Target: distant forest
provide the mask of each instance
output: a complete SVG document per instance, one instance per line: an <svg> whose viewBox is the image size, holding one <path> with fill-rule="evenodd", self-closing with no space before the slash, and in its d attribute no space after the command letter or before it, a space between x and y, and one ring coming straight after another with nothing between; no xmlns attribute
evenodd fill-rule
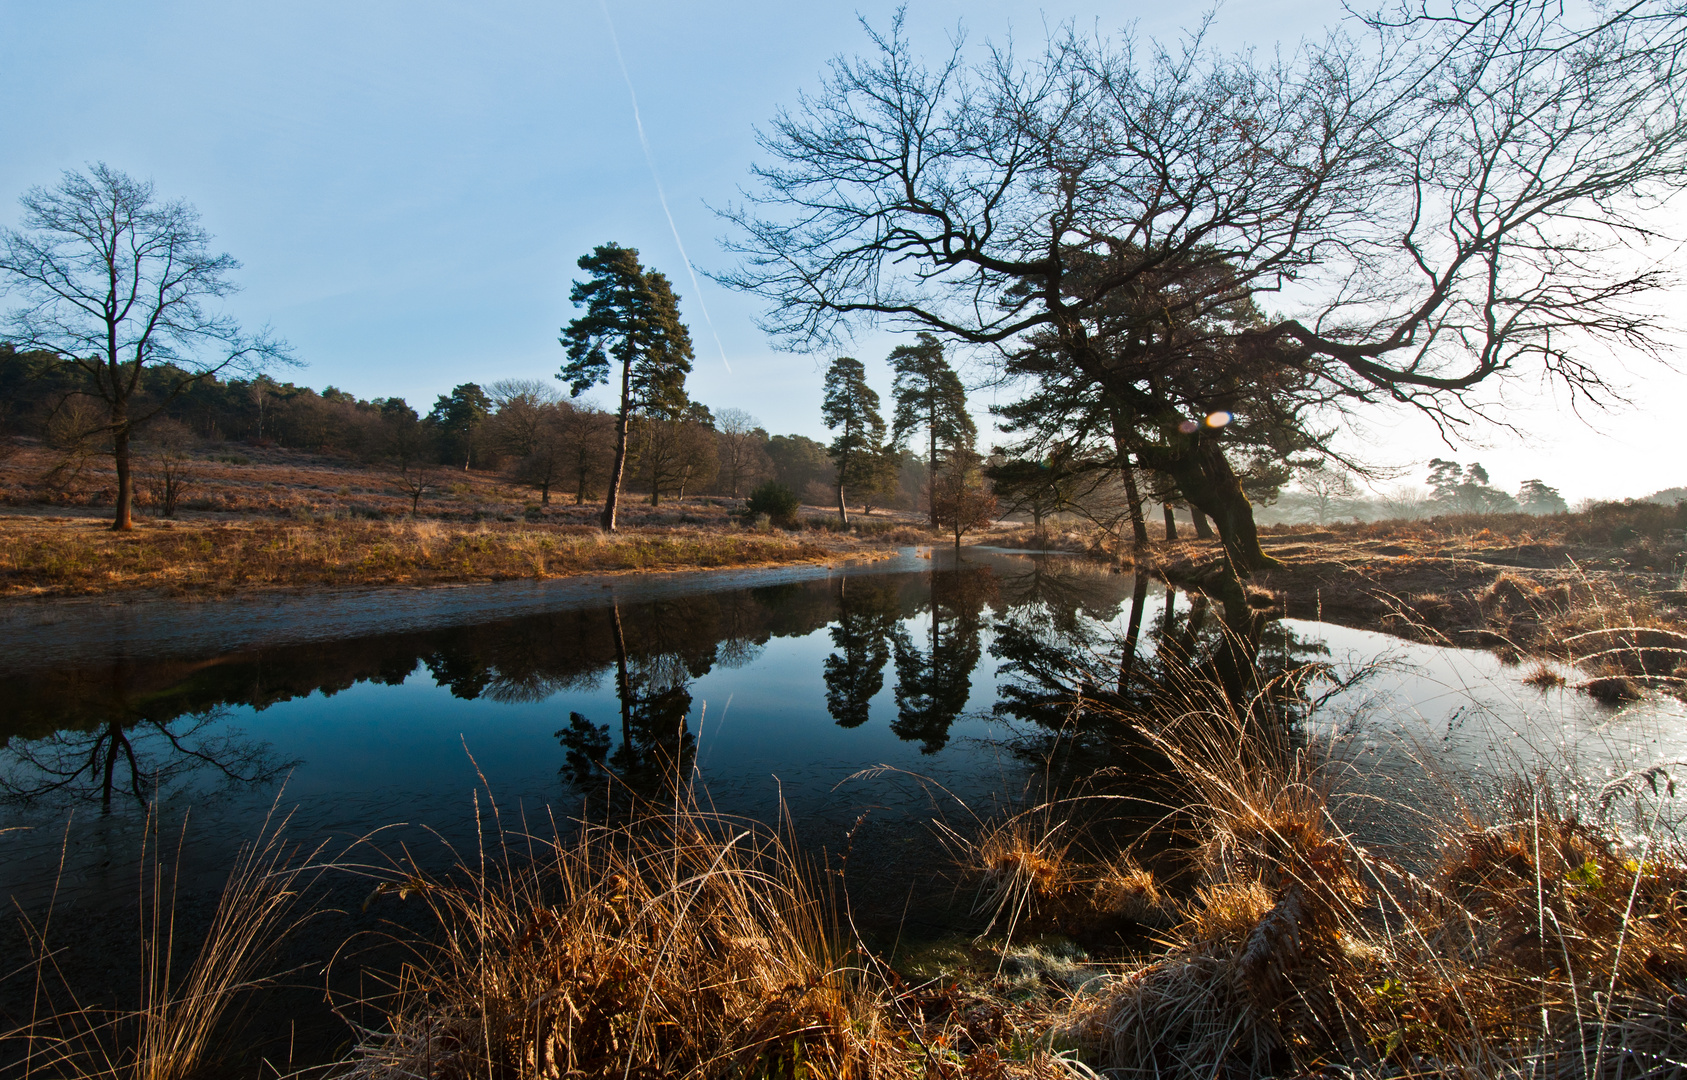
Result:
<svg viewBox="0 0 1687 1080"><path fill-rule="evenodd" d="M261 376L250 379L201 378L171 398L166 389L179 384L183 373L162 365L144 369L133 413L152 416L138 441L180 453L198 444L234 442L307 451L410 472L456 468L503 472L545 500L589 501L602 496L613 446L612 414L567 397L561 388L540 380L505 380L486 384L464 383L429 404L392 397L365 400L329 385L321 391ZM636 419L626 477L632 490L654 500L691 495L743 496L769 479L784 485L808 503L834 503L836 472L825 444L801 435L773 435L742 410L694 406L677 419ZM49 352L21 352L0 342L0 442L22 436L70 457L105 452L107 416L98 399L81 394L83 374ZM897 486L876 496L879 506L916 509L928 474L923 456L902 452Z"/></svg>

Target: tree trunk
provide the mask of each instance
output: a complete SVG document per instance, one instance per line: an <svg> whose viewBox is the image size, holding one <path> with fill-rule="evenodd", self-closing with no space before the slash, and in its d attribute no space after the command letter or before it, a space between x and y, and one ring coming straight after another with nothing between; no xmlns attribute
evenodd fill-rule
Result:
<svg viewBox="0 0 1687 1080"><path fill-rule="evenodd" d="M928 396L931 400L928 418L928 485L930 509L930 520L932 528L936 529L939 524L937 505L937 491L936 487L938 480L937 457L937 435L935 427L935 393L928 387Z"/></svg>
<svg viewBox="0 0 1687 1080"><path fill-rule="evenodd" d="M549 506L549 491L550 483L547 481L541 485L541 506Z"/></svg>
<svg viewBox="0 0 1687 1080"><path fill-rule="evenodd" d="M1213 533L1205 514L1191 504L1189 508L1191 514L1196 537L1200 539L1213 539Z"/></svg>
<svg viewBox="0 0 1687 1080"><path fill-rule="evenodd" d="M617 664L617 695L619 700L622 730L622 753L630 755L632 742L631 729L631 691L623 626L619 612L618 603L612 602L612 617L614 629L614 640Z"/></svg>
<svg viewBox="0 0 1687 1080"><path fill-rule="evenodd" d="M1238 580L1257 570L1282 565L1261 550L1251 506L1221 447L1210 440L1195 439L1178 447L1156 448L1151 452L1151 466L1171 476L1191 508L1198 523L1203 513L1212 518L1232 570Z"/></svg>
<svg viewBox="0 0 1687 1080"><path fill-rule="evenodd" d="M615 532L618 502L627 452L627 440L629 429L630 395L630 361L624 361L622 367L622 383L620 407L617 417L615 451L601 523L604 532Z"/></svg>
<svg viewBox="0 0 1687 1080"><path fill-rule="evenodd" d="M120 406L114 406L112 410L113 450L117 482L114 519L112 527L113 531L132 531L133 479L130 433L125 410Z"/></svg>
<svg viewBox="0 0 1687 1080"><path fill-rule="evenodd" d="M1150 541L1144 517L1141 498L1128 456L1121 456L1121 473L1126 492L1129 512L1133 533L1134 546L1140 550L1149 547Z"/></svg>
<svg viewBox="0 0 1687 1080"><path fill-rule="evenodd" d="M1139 550L1147 548L1150 542L1143 514L1141 499L1133 472L1128 426L1123 415L1118 409L1113 409L1110 416L1117 461L1127 496L1128 510L1132 526L1134 547Z"/></svg>
<svg viewBox="0 0 1687 1080"><path fill-rule="evenodd" d="M1178 539L1178 534L1173 505L1168 501L1162 504L1165 528L1165 540L1174 541Z"/></svg>
<svg viewBox="0 0 1687 1080"><path fill-rule="evenodd" d="M841 479L837 486L837 504L840 517L840 521L843 526L847 527L849 523L845 498L845 490Z"/></svg>

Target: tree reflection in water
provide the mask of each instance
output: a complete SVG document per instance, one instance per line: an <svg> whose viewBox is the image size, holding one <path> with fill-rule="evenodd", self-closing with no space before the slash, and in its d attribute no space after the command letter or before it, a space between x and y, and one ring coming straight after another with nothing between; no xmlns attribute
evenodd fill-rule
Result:
<svg viewBox="0 0 1687 1080"><path fill-rule="evenodd" d="M632 787L648 786L675 768L689 771L695 749L693 685L710 671L747 665L775 638L801 638L825 629L832 645L818 672L827 712L843 728L861 728L894 677L889 730L932 754L947 746L980 678L996 683L999 713L1057 727L1096 703L1139 716L1168 701L1232 693L1238 658L1246 663L1246 686L1263 685L1311 656L1313 647L1273 632L1264 657L1259 649L1261 618L1243 598L1165 595L1164 609L1149 615L1150 584L1080 558L984 557L918 574L861 575L557 610L490 623L263 647L206 657L90 661L39 672L0 674L0 737L5 747L0 790L22 799L62 791L110 804L199 772L236 782L264 782L282 768L225 723L230 706L265 707L313 694L329 697L360 683L401 685L422 669L456 698L530 704L613 682L615 716L560 710L568 723L547 725L561 745L565 779L597 782L608 769ZM997 667L979 672L986 647Z"/></svg>
<svg viewBox="0 0 1687 1080"><path fill-rule="evenodd" d="M197 776L209 774L234 785L267 785L296 763L277 761L266 745L250 740L227 725L224 706L188 713L137 675L141 668L120 660L111 667L108 679L81 681L74 717L83 721L32 739L9 734L0 757L0 792L12 801L33 802L56 796L79 801L98 801L103 815L111 813L115 796L122 795L144 809L152 799L171 794Z"/></svg>
<svg viewBox="0 0 1687 1080"><path fill-rule="evenodd" d="M647 794L669 778L686 775L695 756L695 737L688 723L693 698L687 686L695 668L701 663L703 675L709 667L694 656L690 665L679 650L685 643L677 641L671 628L680 624L657 618L652 626L667 628L654 635L654 650L638 663L630 657L625 623L618 603L612 603L610 610L615 657L615 689L618 702L621 740L611 754L610 724L596 724L578 712L571 712L569 726L555 733L565 752L564 774L581 784L609 772L634 793Z"/></svg>
<svg viewBox="0 0 1687 1080"><path fill-rule="evenodd" d="M879 580L841 578L838 583L838 616L829 633L836 651L823 661L823 673L828 711L841 728L857 728L869 719L869 703L883 688L883 670L890 657L890 640L899 629L900 599L896 583Z"/></svg>
<svg viewBox="0 0 1687 1080"><path fill-rule="evenodd" d="M898 626L891 642L895 660L897 717L889 726L901 739L920 742L923 754L936 753L947 744L950 728L966 707L972 688L972 675L981 657L982 609L995 598L996 578L988 567L933 570L925 650L921 650L905 627Z"/></svg>
<svg viewBox="0 0 1687 1080"><path fill-rule="evenodd" d="M1069 562L1039 567L1003 588L1014 596L997 622L990 654L1000 661L997 714L1054 728L1096 732L1096 724L1153 723L1155 717L1200 708L1236 709L1287 732L1297 729L1311 705L1305 694L1308 675L1328 670L1319 657L1329 654L1324 642L1303 640L1286 627L1271 635L1272 650L1259 646L1266 614L1248 610L1238 620L1210 618L1211 602L1203 592L1192 593L1187 614L1178 614L1176 589L1165 589L1163 610L1143 636L1150 582L1144 573L1133 578L1123 633L1114 628L1123 605L1084 612L1086 591L1090 606L1105 590L1083 588L1083 570Z"/></svg>

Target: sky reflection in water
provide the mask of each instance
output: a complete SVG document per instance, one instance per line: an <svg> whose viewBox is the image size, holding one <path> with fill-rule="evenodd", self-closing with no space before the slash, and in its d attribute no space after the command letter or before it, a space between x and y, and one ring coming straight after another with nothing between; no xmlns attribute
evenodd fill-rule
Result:
<svg viewBox="0 0 1687 1080"><path fill-rule="evenodd" d="M900 776L847 780L881 763L928 777L981 812L1023 796L1039 769L1002 740L1038 745L1039 721L1060 718L1035 706L1057 679L1115 693L1126 643L1146 658L1125 680L1138 686L1165 643L1217 632L1202 605L1081 560L971 552L959 567L943 552L917 571L840 574L642 597L633 582L567 607L496 620L377 633L212 651L148 639L145 656L107 641L71 662L0 680L8 783L37 790L81 770L60 792L0 811L0 824L34 826L6 837L5 890L27 901L51 886L66 810L76 810L67 887L74 895L129 894L140 810L129 789L127 753L114 759L110 815L100 812L113 734L133 743L139 775L165 767L163 812L168 821L192 806L195 867L209 881L260 823L286 779L281 805L296 806L295 835L352 837L399 822L428 827L456 844L472 843L481 778L508 820L576 814L585 796L605 790L604 767L649 792L676 755L693 764L719 810L773 820L782 795L804 841L838 851L861 814L869 813L862 873L934 858L927 819L960 811L943 793ZM1678 704L1652 702L1616 715L1569 691L1537 692L1485 654L1430 649L1342 628L1287 621L1266 632L1266 666L1327 659L1341 673L1383 657L1381 668L1331 700L1309 731L1334 734L1400 777L1402 740L1453 770L1498 766L1524 746L1596 757L1608 769L1622 753L1657 760L1687 758ZM256 784L228 784L225 772L269 777Z"/></svg>

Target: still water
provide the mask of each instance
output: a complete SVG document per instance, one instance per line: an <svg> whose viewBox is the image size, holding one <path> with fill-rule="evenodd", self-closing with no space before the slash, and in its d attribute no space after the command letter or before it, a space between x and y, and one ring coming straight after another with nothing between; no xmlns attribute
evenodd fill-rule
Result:
<svg viewBox="0 0 1687 1080"><path fill-rule="evenodd" d="M772 822L786 814L800 842L835 855L848 851L863 912L907 920L915 880L943 875L934 817L959 825L1042 796L1047 754L1067 715L1057 701L1074 684L1127 698L1150 684L1157 655L1196 651L1218 631L1205 603L1077 558L1002 552L903 551L895 560L863 565L209 602L20 606L1 612L0 775L11 797L0 810L0 892L30 911L54 901L84 911L133 900L144 807L187 830L180 863L185 888L214 892L238 844L256 834L274 807L291 814L290 835L342 851L362 836L439 861L474 848L496 809L506 828L550 832L595 800L601 806L634 792L659 799L666 769L677 761L716 810ZM1654 699L1615 712L1569 690L1537 691L1488 654L1405 644L1376 633L1284 620L1265 632L1265 669L1322 663L1302 737L1325 739L1408 794L1424 762L1451 776L1558 762L1612 772L1636 762L1687 760L1681 704Z"/></svg>

